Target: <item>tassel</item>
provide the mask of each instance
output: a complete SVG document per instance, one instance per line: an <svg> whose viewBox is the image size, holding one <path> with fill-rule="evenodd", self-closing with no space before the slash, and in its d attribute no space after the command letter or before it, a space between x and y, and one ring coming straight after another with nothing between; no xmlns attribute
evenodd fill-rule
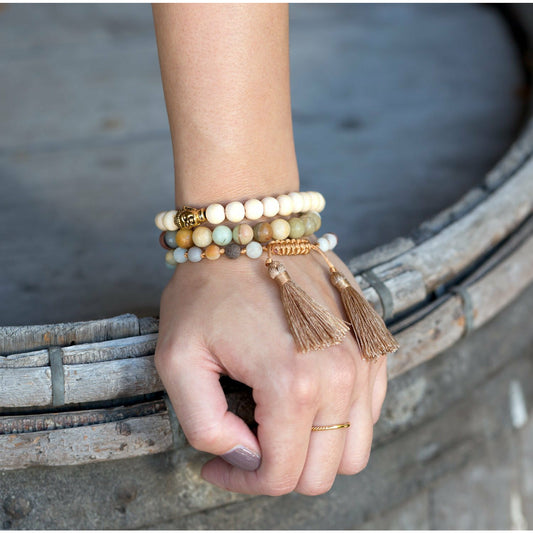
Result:
<svg viewBox="0 0 533 533"><path fill-rule="evenodd" d="M304 352L326 348L333 345L340 344L349 330L345 322L331 313L324 307L315 301L304 291L292 281L283 264L277 261L268 260L267 265L270 277L280 285L281 299L290 330L296 344L298 351Z"/></svg>
<svg viewBox="0 0 533 533"><path fill-rule="evenodd" d="M335 269L331 267L330 278L331 282L338 290L347 315L352 325L355 338L362 355L366 360L373 361L377 360L381 356L396 351L399 347L399 345L387 328L382 318L362 295L352 286L342 274Z"/></svg>

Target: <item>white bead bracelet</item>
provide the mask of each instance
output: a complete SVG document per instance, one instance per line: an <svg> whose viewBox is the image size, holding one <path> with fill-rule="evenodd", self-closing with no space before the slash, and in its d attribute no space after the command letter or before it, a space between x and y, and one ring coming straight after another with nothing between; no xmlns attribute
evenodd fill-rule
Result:
<svg viewBox="0 0 533 533"><path fill-rule="evenodd" d="M236 201L230 202L226 206L216 203L211 204L205 208L184 207L179 210L164 211L157 214L155 218L155 224L160 230L175 231L182 228L191 228L206 222L216 225L220 224L226 220L236 223L246 220L257 220L263 217L273 217L277 215L286 216L296 213L302 213L312 211L321 212L325 206L325 199L321 193L313 191L306 192L293 192L275 197L266 197L261 200L255 199L250 199L243 203Z"/></svg>

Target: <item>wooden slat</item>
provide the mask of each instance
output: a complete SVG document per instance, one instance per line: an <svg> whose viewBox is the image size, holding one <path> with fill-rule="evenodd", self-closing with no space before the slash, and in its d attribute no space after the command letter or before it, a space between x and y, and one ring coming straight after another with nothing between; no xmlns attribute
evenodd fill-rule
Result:
<svg viewBox="0 0 533 533"><path fill-rule="evenodd" d="M458 221L443 229L439 234L388 263L374 268L373 272L383 280L399 268L418 271L422 274L427 292L431 292L439 285L451 279L509 235L533 210L533 159L528 162L493 195Z"/></svg>
<svg viewBox="0 0 533 533"><path fill-rule="evenodd" d="M7 356L0 356L0 369L7 368L37 367L48 366L49 364L49 355L48 350L37 350L39 351L26 352L18 354L14 354Z"/></svg>
<svg viewBox="0 0 533 533"><path fill-rule="evenodd" d="M139 334L139 327L138 318L131 313L106 319L83 322L25 326L8 326L0 327L0 355L36 350L52 346L66 346L72 344L103 341L107 340L133 336Z"/></svg>
<svg viewBox="0 0 533 533"><path fill-rule="evenodd" d="M10 408L17 407L33 406L37 407L48 406L52 404L52 393L51 372L50 367L43 367L39 368L9 368L0 370L0 408L6 407Z"/></svg>
<svg viewBox="0 0 533 533"><path fill-rule="evenodd" d="M463 334L465 327L462 297L454 296L423 319L396 335L401 347L396 353L388 358L388 368L389 378L393 378L434 357L457 342ZM481 327L516 298L533 280L533 237L529 237L511 256L466 289L471 298L474 329Z"/></svg>
<svg viewBox="0 0 533 533"><path fill-rule="evenodd" d="M141 395L164 390L154 365L153 355L131 359L126 359L99 363L75 365L65 365L64 369L65 377L65 403L78 403Z"/></svg>
<svg viewBox="0 0 533 533"><path fill-rule="evenodd" d="M75 346L66 347L62 349L64 364L83 364L129 358L143 356L153 354L155 350L157 339L157 333L146 334L133 337L128 337L109 341L89 343Z"/></svg>
<svg viewBox="0 0 533 533"><path fill-rule="evenodd" d="M5 435L0 435L0 470L8 470L24 468L37 465L46 466L73 465L114 459L121 459L162 452L171 449L173 445L168 415L165 413L129 419L122 421L57 430Z"/></svg>

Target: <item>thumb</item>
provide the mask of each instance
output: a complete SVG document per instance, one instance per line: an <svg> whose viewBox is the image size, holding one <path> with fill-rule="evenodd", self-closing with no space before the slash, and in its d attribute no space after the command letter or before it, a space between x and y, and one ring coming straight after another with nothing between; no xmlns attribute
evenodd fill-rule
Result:
<svg viewBox="0 0 533 533"><path fill-rule="evenodd" d="M180 424L191 446L199 450L220 456L229 463L242 469L252 471L257 469L261 463L260 447L256 437L242 419L229 411L226 399L219 380L220 374L212 367L208 367L202 357L191 357L189 353L186 357L174 351L171 355L164 358L165 364L158 360L157 368Z"/></svg>

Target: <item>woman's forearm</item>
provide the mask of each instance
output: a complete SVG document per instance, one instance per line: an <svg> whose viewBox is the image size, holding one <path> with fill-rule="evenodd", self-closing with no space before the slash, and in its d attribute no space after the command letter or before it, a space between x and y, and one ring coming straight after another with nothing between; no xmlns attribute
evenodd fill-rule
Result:
<svg viewBox="0 0 533 533"><path fill-rule="evenodd" d="M288 29L288 6L284 4L154 4L153 10L164 91L171 132L174 156L176 187L176 205L198 205L279 194L298 189L299 185L291 118Z"/></svg>

